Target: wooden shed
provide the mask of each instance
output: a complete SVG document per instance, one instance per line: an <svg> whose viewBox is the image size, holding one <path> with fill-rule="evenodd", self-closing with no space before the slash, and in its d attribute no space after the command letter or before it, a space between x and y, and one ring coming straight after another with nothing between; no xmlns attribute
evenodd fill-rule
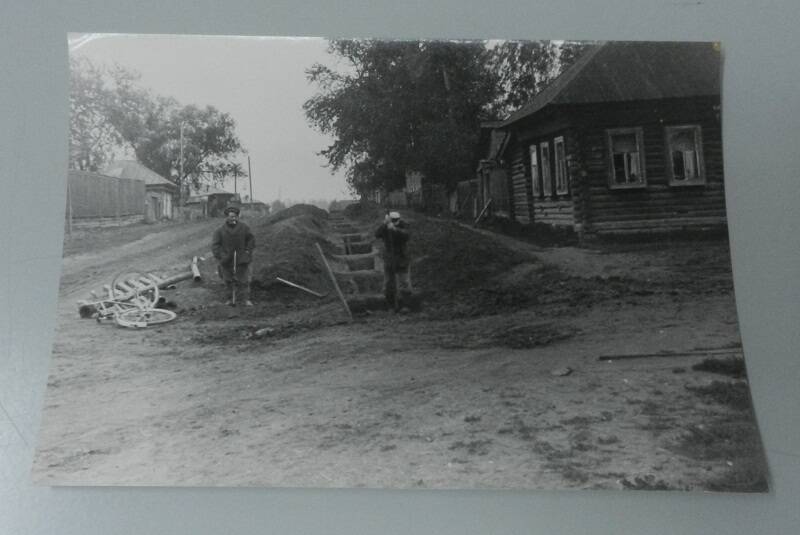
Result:
<svg viewBox="0 0 800 535"><path fill-rule="evenodd" d="M592 44L572 66L529 102L500 125L511 136L502 156L508 170L512 196L511 216L523 224L539 223L572 228L582 237L627 233L720 229L726 225L720 114L720 54L718 44L703 42L613 42Z"/></svg>
<svg viewBox="0 0 800 535"><path fill-rule="evenodd" d="M151 222L166 219L174 219L173 208L178 190L177 185L156 173L139 162L132 160L121 160L111 164L102 172L107 175L125 179L131 179L144 181L146 186L146 219Z"/></svg>
<svg viewBox="0 0 800 535"><path fill-rule="evenodd" d="M502 217L510 217L512 213L511 205L512 201L512 190L509 186L508 172L502 164L502 156L510 137L509 132L500 128L501 122L482 122L478 148L480 156L477 166L476 173L477 184L476 211L475 216L486 207L489 213Z"/></svg>

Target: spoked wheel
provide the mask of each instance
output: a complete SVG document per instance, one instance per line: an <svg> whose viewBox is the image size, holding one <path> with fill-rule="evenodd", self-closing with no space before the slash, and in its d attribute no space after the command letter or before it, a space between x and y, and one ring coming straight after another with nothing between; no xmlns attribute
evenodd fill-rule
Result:
<svg viewBox="0 0 800 535"><path fill-rule="evenodd" d="M153 308L158 304L160 295L157 282L148 276L142 273L133 271L119 273L113 280L110 287L112 299L128 301L143 308Z"/></svg>
<svg viewBox="0 0 800 535"><path fill-rule="evenodd" d="M116 315L115 319L117 324L123 327L132 328L144 328L151 325L165 323L171 321L176 318L176 313L163 309L153 308L151 309L133 309L127 310Z"/></svg>

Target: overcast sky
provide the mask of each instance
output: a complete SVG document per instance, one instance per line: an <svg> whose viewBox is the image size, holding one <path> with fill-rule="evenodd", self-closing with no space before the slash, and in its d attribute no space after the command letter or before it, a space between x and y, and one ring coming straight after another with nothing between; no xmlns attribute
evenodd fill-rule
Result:
<svg viewBox="0 0 800 535"><path fill-rule="evenodd" d="M327 40L312 38L278 38L157 35L95 35L77 40L71 35L71 53L89 58L94 63L117 64L141 74L140 84L157 94L173 97L183 104L210 105L230 114L236 122L236 131L251 160L254 198L266 202L279 198L286 200L337 199L350 198L343 173L333 176L317 152L329 145L331 141L311 128L306 121L301 106L318 89L307 81L304 71L317 61L334 65L333 57L326 54ZM239 191L247 193L247 181L240 180ZM225 188L233 190L232 179ZM241 161L246 169L247 161L245 156Z"/></svg>

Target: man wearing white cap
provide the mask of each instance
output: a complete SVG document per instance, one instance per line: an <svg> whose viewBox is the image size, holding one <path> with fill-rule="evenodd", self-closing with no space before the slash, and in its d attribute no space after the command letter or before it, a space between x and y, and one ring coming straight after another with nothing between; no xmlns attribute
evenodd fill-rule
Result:
<svg viewBox="0 0 800 535"><path fill-rule="evenodd" d="M399 212L393 211L386 215L383 224L375 231L375 237L381 239L384 245L383 255L384 265L384 293L388 306L397 312L403 303L408 304L411 295L410 264L406 246L410 236L407 223L401 219Z"/></svg>

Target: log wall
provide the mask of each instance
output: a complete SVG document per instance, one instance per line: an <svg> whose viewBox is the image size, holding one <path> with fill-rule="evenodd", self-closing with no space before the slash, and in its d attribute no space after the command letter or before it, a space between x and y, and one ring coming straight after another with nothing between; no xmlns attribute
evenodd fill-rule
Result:
<svg viewBox="0 0 800 535"><path fill-rule="evenodd" d="M579 190L572 181L578 172L576 153L578 144L573 128L568 128L562 118L550 120L535 125L518 133L510 150L512 155L510 174L512 178L516 219L522 223L542 223L558 226L575 227L576 215L574 199L579 195ZM534 196L531 175L529 148L531 144L536 144L540 174L543 164L538 148L541 143L547 141L549 145L549 176L553 184L551 195L544 195L543 190L538 196ZM555 159L554 138L564 136L567 173L569 192L560 194L555 193Z"/></svg>
<svg viewBox="0 0 800 535"><path fill-rule="evenodd" d="M523 146L517 142L510 149L510 167L509 172L512 189L511 193L512 197L510 203L515 219L522 224L528 224L532 222L531 213L531 182L529 173L526 169L526 165L524 160L527 156L527 152L523 150Z"/></svg>
<svg viewBox="0 0 800 535"><path fill-rule="evenodd" d="M546 117L534 117L515 126L514 137L507 152L508 169L513 193L512 203L517 220L524 224L539 222L560 226L573 226L581 235L711 229L725 227L726 217L719 97L692 98L565 107L549 111ZM646 187L618 190L610 187L610 168L607 129L629 127L642 128L644 149ZM665 127L679 125L700 125L705 183L686 185L670 185ZM567 195L533 196L528 158L528 145L548 141L550 145L550 175L555 178L555 152L552 141L559 136L564 136L570 189Z"/></svg>
<svg viewBox="0 0 800 535"><path fill-rule="evenodd" d="M587 108L577 111L574 116L580 128L586 187L589 198L587 212L584 217L585 230L593 234L687 230L699 230L726 225L726 219L721 132L719 117L718 99L700 98ZM610 187L610 169L606 129L620 127L641 127L643 132L646 187L633 189L614 189ZM672 125L699 125L701 129L702 149L705 173L705 183L692 185L671 185L669 178L665 127Z"/></svg>

